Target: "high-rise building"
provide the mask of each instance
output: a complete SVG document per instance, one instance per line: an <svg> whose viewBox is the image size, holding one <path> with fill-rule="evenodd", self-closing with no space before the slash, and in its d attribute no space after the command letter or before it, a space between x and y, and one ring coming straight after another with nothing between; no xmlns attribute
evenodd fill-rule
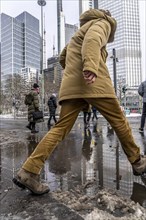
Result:
<svg viewBox="0 0 146 220"><path fill-rule="evenodd" d="M116 52L118 60L119 61L116 66L117 66L117 82L127 84L128 87L137 87L140 83L142 79L141 60L140 34L139 8L138 1L139 0L129 0L131 1L123 0L112 1L99 0L99 7L101 8L110 10L110 11L112 15L117 21L117 29L114 42L113 43L108 45L109 57L111 56L112 50L114 47L116 50ZM111 75L113 75L112 63L111 59L109 60L108 61L108 65Z"/></svg>
<svg viewBox="0 0 146 220"><path fill-rule="evenodd" d="M111 0L110 1L104 0L96 0L96 6L102 9L109 10L114 18L117 20L117 29L114 42L110 44L109 43L107 47L109 55L107 62L108 68L110 72L111 77L113 80L113 60L109 57L112 57L112 51L115 47L117 57L119 62L118 61L116 67L117 79L117 83L121 84L125 84L129 87L137 88L142 80L141 59L140 36L140 28L139 13L139 9L138 0L115 0L117 1ZM85 9L94 8L93 1L89 0L83 0L79 1L80 11L82 4L82 10L80 13L84 11L83 6L87 8ZM95 0L94 3L95 5ZM88 4L88 8L87 7Z"/></svg>
<svg viewBox="0 0 146 220"><path fill-rule="evenodd" d="M28 67L33 68L39 70L40 68L40 43L39 24L39 20L30 14L26 12L21 13L21 14L14 18L10 16L3 13L1 15L1 65L2 77L1 75L2 84L4 85L5 80L14 74L21 73L21 69L24 68Z"/></svg>
<svg viewBox="0 0 146 220"><path fill-rule="evenodd" d="M57 0L57 34L58 46L57 50L58 48L58 55L60 53L61 49L61 39L60 41L61 37L62 34L60 34L64 32L62 30L61 32L61 27L63 30L63 25L62 27L63 21L65 24L64 19L62 5L62 0Z"/></svg>
<svg viewBox="0 0 146 220"><path fill-rule="evenodd" d="M58 54L60 54L60 53L65 46L69 41L73 35L76 31L77 30L77 26L76 25L68 24L65 23L65 16L63 12L62 1L63 0L57 0L57 31L58 35L57 33L58 49Z"/></svg>
<svg viewBox="0 0 146 220"><path fill-rule="evenodd" d="M69 24L65 23L65 46L68 42L69 44L69 42L71 38L78 29L78 26L76 25Z"/></svg>
<svg viewBox="0 0 146 220"><path fill-rule="evenodd" d="M79 0L79 16L85 11L92 8L98 8L98 0Z"/></svg>

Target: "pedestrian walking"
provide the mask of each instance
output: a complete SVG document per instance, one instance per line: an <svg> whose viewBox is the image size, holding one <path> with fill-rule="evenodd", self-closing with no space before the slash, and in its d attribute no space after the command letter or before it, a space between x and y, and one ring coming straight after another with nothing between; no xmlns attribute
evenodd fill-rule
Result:
<svg viewBox="0 0 146 220"><path fill-rule="evenodd" d="M83 115L84 127L87 128L90 126L91 112L91 104L90 106L87 102L87 106L84 108L83 109Z"/></svg>
<svg viewBox="0 0 146 220"><path fill-rule="evenodd" d="M48 126L48 130L49 128L50 130L51 122L52 117L55 123L57 122L55 115L56 115L57 104L56 99L56 94L52 94L48 101L49 113Z"/></svg>
<svg viewBox="0 0 146 220"><path fill-rule="evenodd" d="M34 83L32 88L29 94L26 95L25 99L25 103L28 107L28 119L29 123L26 127L31 130L31 133L38 133L38 131L36 129L36 120L34 120L33 115L34 112L39 111L39 100L38 96L39 92L39 85L36 83Z"/></svg>
<svg viewBox="0 0 146 220"><path fill-rule="evenodd" d="M64 70L64 72L59 95L59 103L61 106L60 118L53 128L44 136L28 159L25 162L13 180L14 183L20 187L27 188L36 194L43 194L49 191L49 187L40 181L40 173L44 165L45 161L52 153L60 141L62 141L71 130L80 112L89 104L94 105L97 109L111 125L115 131L121 143L123 149L128 159L132 166L134 175L141 175L146 172L146 157L140 155L140 149L135 142L128 122L120 107L106 64L107 53L106 48L107 43L113 42L116 29L116 20L111 15L109 11L91 9L84 12L80 17L80 28L74 35L67 46L65 47L60 56L60 62Z"/></svg>
<svg viewBox="0 0 146 220"><path fill-rule="evenodd" d="M142 111L141 122L139 130L140 133L143 133L144 131L145 122L146 116L146 79L145 81L141 83L138 89L139 96L140 95L143 99L143 106Z"/></svg>
<svg viewBox="0 0 146 220"><path fill-rule="evenodd" d="M97 111L96 107L92 106L92 110L93 116L92 117L92 121L94 121L94 117L97 121L98 120Z"/></svg>

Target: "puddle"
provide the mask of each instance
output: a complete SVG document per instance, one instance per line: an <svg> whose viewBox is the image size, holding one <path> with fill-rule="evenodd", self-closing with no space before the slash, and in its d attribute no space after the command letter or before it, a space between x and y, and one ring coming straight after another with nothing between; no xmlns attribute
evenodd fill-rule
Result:
<svg viewBox="0 0 146 220"><path fill-rule="evenodd" d="M99 119L97 125L95 122L91 122L89 129L84 130L82 119L79 119L76 123L71 132L65 140L60 143L51 156L46 162L41 175L44 180L49 183L52 192L58 189L65 191L66 190L72 189L78 185L83 185L87 195L94 195L98 189L106 188L116 190L120 194L129 198L146 208L146 189L140 178L133 176L131 167L117 139L116 135L104 119ZM20 131L16 132L12 131L9 135L9 139L8 143L4 138L1 150L1 177L0 175L2 188L1 191L5 191L14 187L11 181L22 164L35 148L38 143L47 130L43 129L43 132L32 136L28 131L24 133ZM146 153L146 136L138 133L138 124L134 123L133 133L136 141L141 148L142 152ZM12 139L11 135L16 135Z"/></svg>

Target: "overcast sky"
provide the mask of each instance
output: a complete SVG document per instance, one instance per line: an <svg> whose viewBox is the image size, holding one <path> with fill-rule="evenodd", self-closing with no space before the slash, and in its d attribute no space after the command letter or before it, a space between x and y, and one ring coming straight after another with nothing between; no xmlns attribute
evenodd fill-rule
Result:
<svg viewBox="0 0 146 220"><path fill-rule="evenodd" d="M44 9L45 18L46 36L47 58L52 56L53 55L53 51L52 47L53 43L53 38L55 39L56 51L57 49L57 19L56 12L57 14L56 0L47 0L47 3ZM41 15L41 12L40 7L37 3L37 0L7 0L0 0L0 8L1 12L5 13L13 17L17 17L16 16L24 11L28 12L39 19L40 19ZM141 33L142 57L143 55L142 63L143 75L143 79L146 79L146 48L146 0L139 0L140 15ZM75 24L77 24L79 19L78 2L78 0L63 0L63 9L65 16L66 19L66 23Z"/></svg>

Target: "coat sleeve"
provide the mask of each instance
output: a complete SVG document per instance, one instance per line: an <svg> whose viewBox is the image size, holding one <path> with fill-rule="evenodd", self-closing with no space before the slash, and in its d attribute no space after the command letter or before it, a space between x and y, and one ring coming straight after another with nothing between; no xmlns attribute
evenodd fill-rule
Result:
<svg viewBox="0 0 146 220"><path fill-rule="evenodd" d="M35 110L39 110L39 100L38 95L35 91L33 94L34 98L33 103Z"/></svg>
<svg viewBox="0 0 146 220"><path fill-rule="evenodd" d="M111 32L111 27L108 21L102 20L100 20L91 26L85 35L82 46L82 51L81 49L82 57L83 67L83 71L90 71L98 75L99 61L100 61L101 53L101 48L107 44L109 36Z"/></svg>
<svg viewBox="0 0 146 220"><path fill-rule="evenodd" d="M139 95L143 97L144 93L144 88L143 83L141 83L138 89L138 91Z"/></svg>
<svg viewBox="0 0 146 220"><path fill-rule="evenodd" d="M67 44L62 51L59 58L59 62L61 65L64 70L65 68L65 63L67 51Z"/></svg>

